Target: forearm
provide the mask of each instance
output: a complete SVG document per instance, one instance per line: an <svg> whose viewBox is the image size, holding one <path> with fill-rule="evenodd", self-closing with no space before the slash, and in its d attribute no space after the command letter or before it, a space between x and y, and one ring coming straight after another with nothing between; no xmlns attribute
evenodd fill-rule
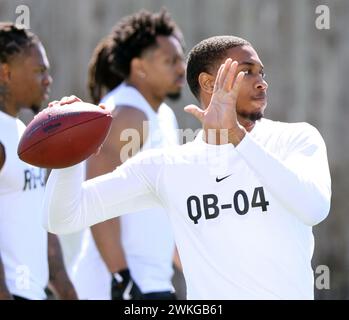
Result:
<svg viewBox="0 0 349 320"><path fill-rule="evenodd" d="M110 272L114 273L127 268L127 264L121 242L120 229L120 218L114 218L95 225L91 227L91 230L97 247L102 257Z"/></svg>
<svg viewBox="0 0 349 320"><path fill-rule="evenodd" d="M141 210L159 205L159 200L142 178L136 174L127 166L122 166L111 173L83 182L84 178L83 166L81 164L69 168L52 171L46 187L44 202L44 225L47 230L53 233L71 233L118 216L125 213Z"/></svg>
<svg viewBox="0 0 349 320"><path fill-rule="evenodd" d="M99 201L93 191L84 196L83 183L84 177L83 166L80 164L75 166L64 169L56 170L52 170L46 188L44 202L44 219L43 224L48 231L53 233L64 234L78 231L94 223L98 222L98 217L94 217L95 207L99 207ZM100 222L104 218L100 217Z"/></svg>
<svg viewBox="0 0 349 320"><path fill-rule="evenodd" d="M48 251L49 273L49 287L53 292L58 299L67 300L77 300L77 295L73 286L69 278L64 265L63 257L60 245L57 236L49 233L48 236Z"/></svg>
<svg viewBox="0 0 349 320"><path fill-rule="evenodd" d="M0 300L12 300L13 298L7 287L5 279L5 273L3 265L1 258L1 253L0 255Z"/></svg>
<svg viewBox="0 0 349 320"><path fill-rule="evenodd" d="M261 146L250 136L246 135L242 141L237 145L236 150L243 158L273 195L283 203L287 207L291 209L290 212L294 213L301 221L308 225L315 225L324 219L327 215L329 210L331 193L330 188L330 179L324 159L325 155L320 155L309 160L306 156L299 156L299 162L296 169L286 161L282 161Z"/></svg>

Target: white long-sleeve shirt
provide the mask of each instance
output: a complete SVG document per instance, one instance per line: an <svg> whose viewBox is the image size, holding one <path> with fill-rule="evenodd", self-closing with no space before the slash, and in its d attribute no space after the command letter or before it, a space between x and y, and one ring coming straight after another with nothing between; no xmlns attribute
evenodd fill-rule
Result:
<svg viewBox="0 0 349 320"><path fill-rule="evenodd" d="M84 182L82 169L79 165L52 172L47 185L45 201L45 226L52 233L69 233L122 214L154 206L163 206L169 214L186 279L188 299L313 299L313 276L311 262L314 246L312 226L322 221L330 210L331 184L325 144L321 136L315 128L305 123L289 124L262 119L255 127L236 147L230 144L217 146L206 144L200 136L192 143L162 151L147 151L134 157L109 174Z"/></svg>

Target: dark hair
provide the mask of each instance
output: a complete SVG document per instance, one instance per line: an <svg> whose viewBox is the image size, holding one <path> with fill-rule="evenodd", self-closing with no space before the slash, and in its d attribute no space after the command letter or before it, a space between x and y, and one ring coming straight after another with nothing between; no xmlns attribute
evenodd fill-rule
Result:
<svg viewBox="0 0 349 320"><path fill-rule="evenodd" d="M145 50L157 46L156 37L160 35L165 36L175 36L184 48L184 43L182 34L174 21L170 16L166 9L162 9L159 13L152 13L146 10L142 10L132 15L125 17L115 26L110 34L100 42L94 51L89 66L88 85L91 97L94 103L97 103L101 98L104 90L110 91L118 85L129 76L131 60L136 57L140 57Z"/></svg>
<svg viewBox="0 0 349 320"><path fill-rule="evenodd" d="M238 46L251 45L249 42L241 38L233 36L214 36L216 37L211 37L202 41L193 47L189 53L187 65L187 73L186 75L188 84L192 93L193 93L196 98L198 98L200 91L200 86L198 80L200 73L204 72L208 73L212 73L217 69L218 65L226 56L226 52L230 49Z"/></svg>
<svg viewBox="0 0 349 320"><path fill-rule="evenodd" d="M40 42L37 36L31 32L10 22L0 22L0 63L8 63L12 57L23 52L36 45Z"/></svg>

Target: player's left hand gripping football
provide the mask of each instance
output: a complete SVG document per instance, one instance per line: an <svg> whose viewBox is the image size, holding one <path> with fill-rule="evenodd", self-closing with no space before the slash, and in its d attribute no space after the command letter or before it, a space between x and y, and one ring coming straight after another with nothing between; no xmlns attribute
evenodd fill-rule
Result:
<svg viewBox="0 0 349 320"><path fill-rule="evenodd" d="M238 133L244 130L237 120L236 105L238 94L244 76L244 72L240 72L236 75L237 72L238 62L228 58L221 66L218 71L217 74L210 103L206 110L204 110L194 105L185 106L185 111L195 116L198 120L202 122L205 131L212 129L216 130L227 129L232 132Z"/></svg>

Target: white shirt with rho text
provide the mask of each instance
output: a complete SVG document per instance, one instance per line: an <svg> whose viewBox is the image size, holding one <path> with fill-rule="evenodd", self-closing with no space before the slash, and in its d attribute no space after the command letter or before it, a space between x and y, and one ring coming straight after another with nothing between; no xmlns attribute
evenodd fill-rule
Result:
<svg viewBox="0 0 349 320"><path fill-rule="evenodd" d="M314 279L311 263L314 246L312 227L327 217L330 208L331 182L325 144L319 132L307 123L290 124L263 119L252 129L235 148L231 143L218 146L206 144L200 136L193 142L164 151L148 151L137 155L109 174L84 182L81 165L53 171L48 182L44 211L44 223L49 232L68 233L128 212L155 206L163 206L169 214L185 275L188 299L313 299Z"/></svg>
<svg viewBox="0 0 349 320"><path fill-rule="evenodd" d="M4 146L6 157L4 165L0 170L0 254L4 267L6 283L10 293L29 299L45 299L46 295L44 291L48 281L47 233L42 224L42 205L44 194L46 171L32 166L21 161L17 154L17 147L20 139L25 129L25 125L19 120L0 111L0 142Z"/></svg>

